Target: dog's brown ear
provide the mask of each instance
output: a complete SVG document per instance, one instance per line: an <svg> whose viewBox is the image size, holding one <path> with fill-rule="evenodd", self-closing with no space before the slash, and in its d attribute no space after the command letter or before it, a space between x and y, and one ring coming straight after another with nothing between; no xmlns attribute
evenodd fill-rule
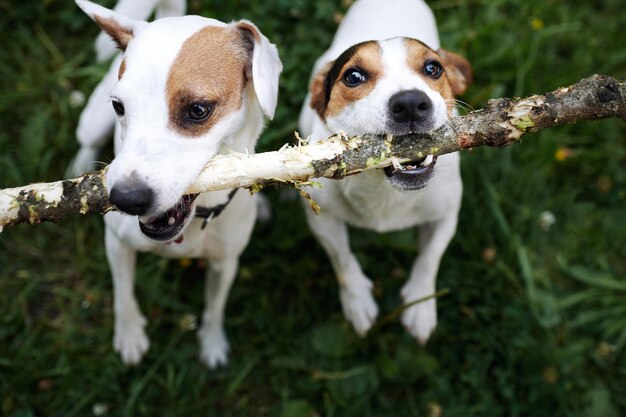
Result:
<svg viewBox="0 0 626 417"><path fill-rule="evenodd" d="M473 78L472 69L470 64L467 59L457 54L441 49L437 53L443 61L443 64L446 71L447 78L451 87L453 95L456 96L461 95L472 84Z"/></svg>
<svg viewBox="0 0 626 417"><path fill-rule="evenodd" d="M124 51L133 38L148 22L133 19L86 0L76 0L76 4L91 18L100 26L103 31L113 38L119 48Z"/></svg>
<svg viewBox="0 0 626 417"><path fill-rule="evenodd" d="M118 47L121 51L125 51L129 42L131 41L134 36L131 28L125 27L118 22L111 18L102 18L98 16L94 16L94 20L101 28L105 32L114 40Z"/></svg>
<svg viewBox="0 0 626 417"><path fill-rule="evenodd" d="M323 121L325 119L324 114L328 104L328 82L329 84L328 75L329 71L333 66L334 62L329 62L322 67L322 69L317 72L311 82L310 87L311 98L310 105L318 114Z"/></svg>

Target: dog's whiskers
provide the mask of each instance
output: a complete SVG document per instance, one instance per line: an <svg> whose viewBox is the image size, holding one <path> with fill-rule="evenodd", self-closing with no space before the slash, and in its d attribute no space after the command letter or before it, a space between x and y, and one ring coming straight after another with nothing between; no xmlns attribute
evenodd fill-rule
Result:
<svg viewBox="0 0 626 417"><path fill-rule="evenodd" d="M449 122L453 122L462 117L453 110L447 110L448 123Z"/></svg>
<svg viewBox="0 0 626 417"><path fill-rule="evenodd" d="M464 110L467 114L475 109L468 103L464 101L457 99L453 98L455 99L444 99L445 104L451 104L457 108Z"/></svg>
<svg viewBox="0 0 626 417"><path fill-rule="evenodd" d="M94 166L99 167L101 167L101 169L106 168L109 164L110 166L110 162L98 161L94 161Z"/></svg>

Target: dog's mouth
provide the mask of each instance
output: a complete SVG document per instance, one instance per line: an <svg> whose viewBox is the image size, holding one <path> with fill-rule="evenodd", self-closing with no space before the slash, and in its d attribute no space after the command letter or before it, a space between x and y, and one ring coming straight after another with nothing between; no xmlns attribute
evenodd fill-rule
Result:
<svg viewBox="0 0 626 417"><path fill-rule="evenodd" d="M150 217L145 221L139 220L140 231L145 235L151 239L159 241L169 241L174 239L183 229L188 219L191 218L194 208L194 202L198 194L183 195L180 200L171 208L160 214Z"/></svg>
<svg viewBox="0 0 626 417"><path fill-rule="evenodd" d="M432 155L428 155L421 159L402 164L396 164L384 168L384 171L390 184L402 191L410 191L419 190L425 187L432 178L434 174L434 167L437 160L437 156Z"/></svg>

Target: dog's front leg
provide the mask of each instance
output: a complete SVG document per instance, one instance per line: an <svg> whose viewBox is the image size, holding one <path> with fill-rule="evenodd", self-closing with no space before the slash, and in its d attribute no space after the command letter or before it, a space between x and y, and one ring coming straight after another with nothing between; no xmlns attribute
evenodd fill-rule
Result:
<svg viewBox="0 0 626 417"><path fill-rule="evenodd" d="M202 319L202 325L198 332L198 336L201 346L201 360L211 369L227 363L229 346L223 327L223 318L226 301L238 268L238 256L227 255L224 259L211 261L206 271L205 294L205 307Z"/></svg>
<svg viewBox="0 0 626 417"><path fill-rule="evenodd" d="M372 283L364 274L357 260L350 249L348 232L346 224L338 219L323 213L317 215L306 209L307 217L310 228L327 253L334 269L339 286L341 304L345 316L359 335L364 336L369 330L375 321L378 314L378 308L372 295Z"/></svg>
<svg viewBox="0 0 626 417"><path fill-rule="evenodd" d="M436 277L441 259L450 241L454 235L457 223L457 213L453 212L445 218L437 222L424 224L420 228L420 253L413 266L410 278L403 288L401 294L406 304L433 294L435 290ZM415 305L406 310L402 316L402 322L409 332L422 344L426 343L437 324L436 300L434 298Z"/></svg>
<svg viewBox="0 0 626 417"><path fill-rule="evenodd" d="M117 238L111 228L107 226L105 236L106 252L113 279L115 324L113 345L115 350L119 353L124 363L132 365L139 363L149 346L149 342L144 329L147 320L141 313L134 294L134 280L136 257L136 251L130 248Z"/></svg>

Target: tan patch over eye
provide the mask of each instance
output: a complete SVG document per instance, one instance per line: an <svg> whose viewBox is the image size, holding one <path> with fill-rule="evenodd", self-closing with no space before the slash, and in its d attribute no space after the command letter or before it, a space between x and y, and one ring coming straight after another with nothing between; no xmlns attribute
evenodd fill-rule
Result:
<svg viewBox="0 0 626 417"><path fill-rule="evenodd" d="M333 80L326 80L331 83L329 100L325 112L325 116L333 116L339 114L345 107L366 97L375 88L376 82L383 74L382 52L377 42L368 42L359 46L350 59L341 66ZM365 80L357 85L353 85L352 80L358 78L345 73L354 69L364 76ZM344 75L348 76L347 82L344 82Z"/></svg>
<svg viewBox="0 0 626 417"><path fill-rule="evenodd" d="M245 73L250 64L249 52L246 50L241 33L236 28L210 26L199 31L186 40L176 58L168 76L166 91L170 127L185 136L197 137L205 134L220 120L241 108L242 102L242 94L246 81ZM208 107L210 111L206 118L198 118L198 105Z"/></svg>

